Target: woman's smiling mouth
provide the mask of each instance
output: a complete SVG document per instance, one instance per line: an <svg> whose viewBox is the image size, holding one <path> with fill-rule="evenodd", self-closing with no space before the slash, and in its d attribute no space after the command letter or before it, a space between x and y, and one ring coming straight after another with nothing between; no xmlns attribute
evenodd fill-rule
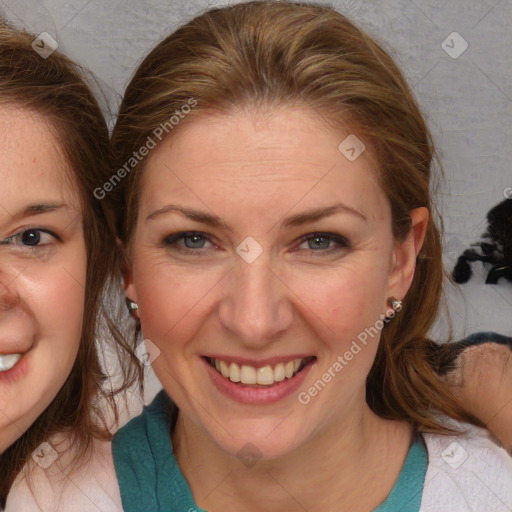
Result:
<svg viewBox="0 0 512 512"><path fill-rule="evenodd" d="M289 395L301 385L306 375L317 360L316 356L311 356L285 360L271 364L264 364L256 366L230 361L226 358L216 358L203 356L202 359L205 363L209 375L217 389L226 396L239 402L256 405L274 403Z"/></svg>
<svg viewBox="0 0 512 512"><path fill-rule="evenodd" d="M234 383L239 383L243 385L248 385L271 386L286 379L291 379L298 373L310 362L317 358L313 356L303 358L299 358L285 362L280 362L273 365L267 364L263 366L257 367L245 364L239 364L221 359L213 358L206 358L210 365L216 369L222 376Z"/></svg>

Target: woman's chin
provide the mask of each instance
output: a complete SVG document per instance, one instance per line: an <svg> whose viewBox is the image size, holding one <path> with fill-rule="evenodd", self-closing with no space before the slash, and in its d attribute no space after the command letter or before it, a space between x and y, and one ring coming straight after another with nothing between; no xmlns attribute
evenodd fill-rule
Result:
<svg viewBox="0 0 512 512"><path fill-rule="evenodd" d="M245 421L239 424L233 423L226 425L215 432L209 432L210 436L217 448L229 456L239 459L243 464L249 467L258 462L271 461L288 456L306 441L300 438L300 433L285 427L281 430L274 422L271 429L261 421L256 424Z"/></svg>

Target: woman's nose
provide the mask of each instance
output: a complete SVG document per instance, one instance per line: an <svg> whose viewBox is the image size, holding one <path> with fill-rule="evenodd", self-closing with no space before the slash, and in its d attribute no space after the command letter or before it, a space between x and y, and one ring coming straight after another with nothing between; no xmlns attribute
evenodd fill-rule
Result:
<svg viewBox="0 0 512 512"><path fill-rule="evenodd" d="M5 271L5 269L0 269L0 318L7 311L13 310L20 301L19 296L16 290L16 280L18 276L14 274Z"/></svg>
<svg viewBox="0 0 512 512"><path fill-rule="evenodd" d="M231 273L227 275L223 290L223 297L219 306L220 323L244 344L253 347L262 346L278 337L291 327L293 319L293 308L290 299L290 290L276 273L269 266L264 258L259 258L250 264L240 259Z"/></svg>

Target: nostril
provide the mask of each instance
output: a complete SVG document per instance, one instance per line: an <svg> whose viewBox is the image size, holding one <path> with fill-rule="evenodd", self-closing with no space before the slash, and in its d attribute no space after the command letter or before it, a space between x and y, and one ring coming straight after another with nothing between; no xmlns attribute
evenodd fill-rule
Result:
<svg viewBox="0 0 512 512"><path fill-rule="evenodd" d="M7 286L0 282L0 311L8 311L20 305L22 301L19 294L15 294L11 292Z"/></svg>

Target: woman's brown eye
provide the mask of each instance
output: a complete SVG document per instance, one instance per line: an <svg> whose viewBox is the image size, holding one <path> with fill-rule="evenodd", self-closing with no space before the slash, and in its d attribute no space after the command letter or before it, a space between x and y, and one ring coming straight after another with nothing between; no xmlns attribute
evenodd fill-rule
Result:
<svg viewBox="0 0 512 512"><path fill-rule="evenodd" d="M39 230L32 229L23 232L20 237L23 244L29 246L35 246L39 244L41 239L41 236Z"/></svg>
<svg viewBox="0 0 512 512"><path fill-rule="evenodd" d="M34 228L30 228L16 234L4 240L1 244L12 244L20 246L35 247L42 245L50 244L56 240L62 240L54 233L44 229Z"/></svg>

